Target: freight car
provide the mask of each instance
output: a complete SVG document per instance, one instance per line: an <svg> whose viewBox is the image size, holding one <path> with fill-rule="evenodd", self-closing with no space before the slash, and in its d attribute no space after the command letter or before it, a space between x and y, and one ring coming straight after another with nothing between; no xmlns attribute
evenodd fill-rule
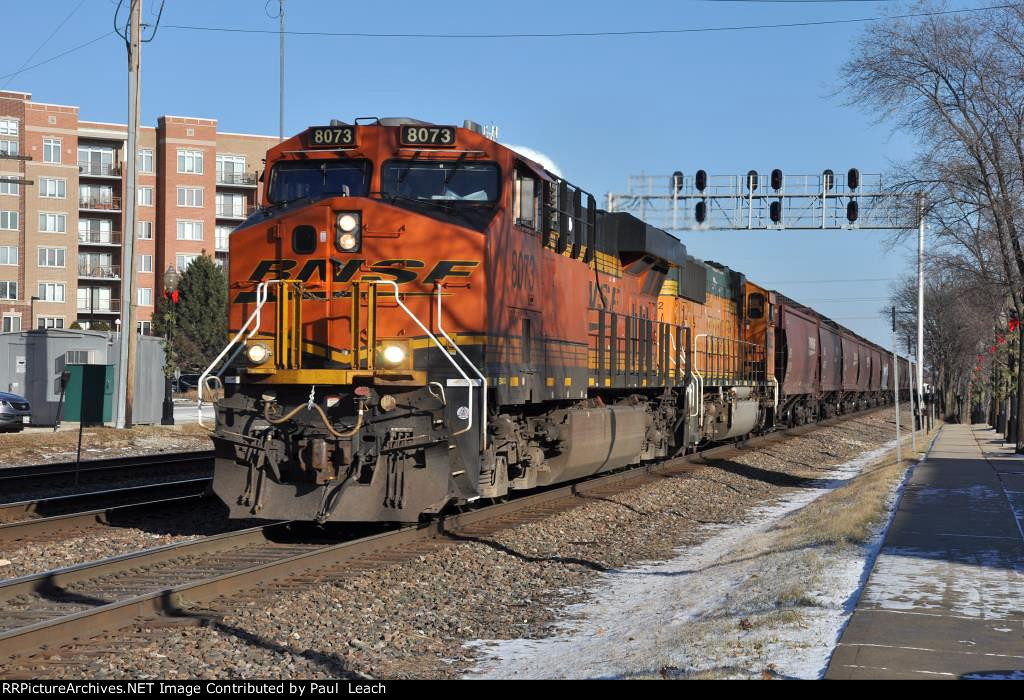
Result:
<svg viewBox="0 0 1024 700"><path fill-rule="evenodd" d="M374 119L310 128L268 150L258 210L230 235L229 322L233 338L200 379L201 385L222 394L216 402L214 489L236 518L412 522L451 507L675 455L688 450L888 400L880 348L723 265L694 259L678 239L628 214L600 211L591 194L473 128L429 124L411 119Z"/></svg>

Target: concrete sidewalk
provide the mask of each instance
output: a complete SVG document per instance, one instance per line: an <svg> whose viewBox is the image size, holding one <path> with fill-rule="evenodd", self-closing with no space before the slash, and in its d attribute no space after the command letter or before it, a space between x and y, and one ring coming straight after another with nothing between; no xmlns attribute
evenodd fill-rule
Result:
<svg viewBox="0 0 1024 700"><path fill-rule="evenodd" d="M986 678L1024 677L1024 457L1014 455L987 426L945 425L926 460L914 469L861 598L832 658L826 677L832 679Z"/></svg>

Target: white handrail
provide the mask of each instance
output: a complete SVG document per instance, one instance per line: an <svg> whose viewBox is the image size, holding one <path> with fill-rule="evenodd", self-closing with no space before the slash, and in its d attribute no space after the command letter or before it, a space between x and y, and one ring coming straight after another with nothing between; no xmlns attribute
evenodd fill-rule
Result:
<svg viewBox="0 0 1024 700"><path fill-rule="evenodd" d="M256 305L253 311L234 337L210 364L200 377L198 384L197 413L197 421L201 427L205 428L202 419L203 393L207 386L206 382L213 371L232 347L239 345L235 351L215 376L219 381L222 374L235 358L244 346L244 342L238 343L245 333L244 340L248 340L259 330L261 323L261 311L269 297L269 285L282 282L284 280L270 280L258 284L256 292Z"/></svg>
<svg viewBox="0 0 1024 700"><path fill-rule="evenodd" d="M696 414L690 417L698 417L698 425L702 427L704 422L703 409L703 394L704 380L695 366L692 371L698 380L699 387L699 391L696 398L698 402ZM708 337L707 333L696 335L693 340L694 344L693 359L694 366L696 364L698 340L702 337ZM707 363L707 352L705 352L705 360Z"/></svg>
<svg viewBox="0 0 1024 700"><path fill-rule="evenodd" d="M487 415L487 398L488 384L486 378L443 328L442 321L442 290L441 286L438 282L436 285L437 295L437 325L440 332L449 343L454 347L456 351L479 378L482 383L482 396L481 449L486 450L487 445L486 441Z"/></svg>
<svg viewBox="0 0 1024 700"><path fill-rule="evenodd" d="M448 351L440 342L434 333L423 324L400 299L398 284L393 280L369 280L369 283L391 285L394 289L396 303L428 336L466 382L468 394L468 405L469 413L467 426L463 429L452 433L452 437L462 434L470 430L473 424L473 398L472 394L473 382L452 357Z"/></svg>

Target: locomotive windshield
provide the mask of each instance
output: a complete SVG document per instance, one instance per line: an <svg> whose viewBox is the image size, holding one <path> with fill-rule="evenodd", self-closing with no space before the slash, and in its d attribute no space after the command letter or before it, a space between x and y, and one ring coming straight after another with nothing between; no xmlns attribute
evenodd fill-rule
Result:
<svg viewBox="0 0 1024 700"><path fill-rule="evenodd" d="M381 171L381 195L395 205L439 219L483 231L494 215L501 192L500 170L496 164L458 161L393 160L385 163Z"/></svg>
<svg viewBox="0 0 1024 700"><path fill-rule="evenodd" d="M469 163L458 161L433 162L425 161L391 161L382 166L381 191L386 195L395 195L405 198L428 201L489 203L497 201L500 191L499 169L494 163Z"/></svg>
<svg viewBox="0 0 1024 700"><path fill-rule="evenodd" d="M306 198L318 198L332 196L365 196L368 190L371 169L370 162L366 160L308 160L281 162L274 166L270 176L268 198L274 205Z"/></svg>

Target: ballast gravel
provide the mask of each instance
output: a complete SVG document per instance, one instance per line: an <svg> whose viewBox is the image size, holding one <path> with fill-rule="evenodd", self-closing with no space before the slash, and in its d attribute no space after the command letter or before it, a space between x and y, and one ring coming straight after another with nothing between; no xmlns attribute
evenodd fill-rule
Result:
<svg viewBox="0 0 1024 700"><path fill-rule="evenodd" d="M703 542L715 525L740 521L751 508L766 504L824 474L833 466L892 440L894 429L892 410L881 410L800 436L786 438L692 472L670 476L609 497L594 498L575 508L538 521L434 549L409 560L358 572L341 572L325 580L270 587L204 605L194 619L123 629L98 647L117 648L117 653L75 656L73 649L54 650L45 668L34 667L33 676L49 671L67 678L299 678L304 677L455 678L473 667L475 658L467 640L542 637L567 606L582 599L582 587L602 570L671 557L674 549ZM0 666L0 674L17 674L17 668Z"/></svg>

